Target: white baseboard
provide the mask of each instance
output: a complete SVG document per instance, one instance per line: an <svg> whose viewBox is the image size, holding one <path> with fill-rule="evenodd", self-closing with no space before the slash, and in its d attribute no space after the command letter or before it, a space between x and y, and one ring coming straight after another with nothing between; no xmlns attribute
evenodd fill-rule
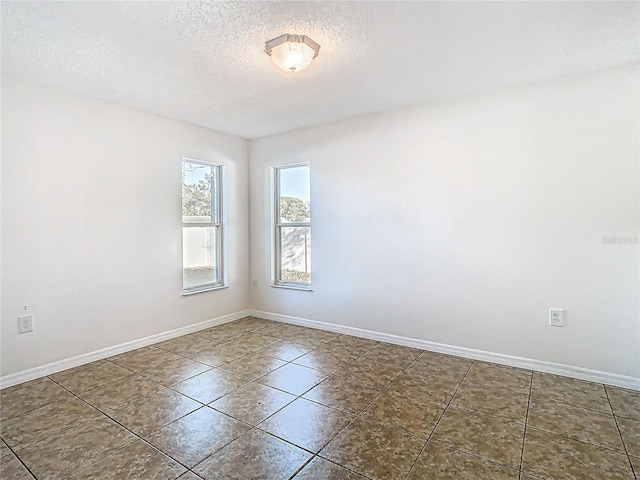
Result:
<svg viewBox="0 0 640 480"><path fill-rule="evenodd" d="M640 378L526 358L513 356L433 342L357 328L257 310L248 309L187 326L85 354L54 362L16 373L0 377L0 389L55 373L142 347L232 321L248 316L252 316L339 333L441 353L553 374L640 391Z"/></svg>
<svg viewBox="0 0 640 480"><path fill-rule="evenodd" d="M325 330L390 343L421 349L434 352L453 355L476 360L480 360L499 364L553 374L640 391L640 378L622 375L579 367L508 355L427 341L368 330L285 315L249 309L250 315L271 320Z"/></svg>
<svg viewBox="0 0 640 480"><path fill-rule="evenodd" d="M205 329L214 326L229 322L251 315L250 309L218 317L195 324L135 340L114 346L50 363L30 369L0 377L0 388L4 388L65 370L132 350Z"/></svg>

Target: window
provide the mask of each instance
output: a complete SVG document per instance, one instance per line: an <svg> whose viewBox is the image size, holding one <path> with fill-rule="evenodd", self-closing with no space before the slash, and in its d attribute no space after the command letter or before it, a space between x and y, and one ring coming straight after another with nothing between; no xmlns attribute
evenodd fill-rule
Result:
<svg viewBox="0 0 640 480"><path fill-rule="evenodd" d="M223 254L224 226L222 203L222 178L223 170L222 166L196 160L182 159L182 240L183 262L183 294L189 294L225 286Z"/></svg>
<svg viewBox="0 0 640 480"><path fill-rule="evenodd" d="M311 235L310 212L310 164L297 164L274 168L274 261L274 285L308 289L311 284Z"/></svg>

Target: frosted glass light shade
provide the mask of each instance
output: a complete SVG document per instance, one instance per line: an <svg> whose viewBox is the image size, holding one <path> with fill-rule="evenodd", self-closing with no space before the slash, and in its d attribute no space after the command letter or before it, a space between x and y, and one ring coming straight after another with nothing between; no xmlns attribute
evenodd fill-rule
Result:
<svg viewBox="0 0 640 480"><path fill-rule="evenodd" d="M285 34L267 42L265 50L275 64L284 71L295 73L308 68L312 61L318 54L320 45L305 35L297 35Z"/></svg>

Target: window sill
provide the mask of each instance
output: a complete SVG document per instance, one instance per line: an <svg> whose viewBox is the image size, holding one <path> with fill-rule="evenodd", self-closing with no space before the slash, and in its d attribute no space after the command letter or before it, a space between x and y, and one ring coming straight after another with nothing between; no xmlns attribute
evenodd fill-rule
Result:
<svg viewBox="0 0 640 480"><path fill-rule="evenodd" d="M301 285L299 286L295 285L279 284L271 284L271 287L275 288L279 288L292 290L296 290L309 292L313 292L313 291L310 286L305 286Z"/></svg>
<svg viewBox="0 0 640 480"><path fill-rule="evenodd" d="M228 285L212 285L214 286L210 286L204 287L200 289L195 289L191 291L183 291L182 296L188 296L200 293L224 289L228 288Z"/></svg>

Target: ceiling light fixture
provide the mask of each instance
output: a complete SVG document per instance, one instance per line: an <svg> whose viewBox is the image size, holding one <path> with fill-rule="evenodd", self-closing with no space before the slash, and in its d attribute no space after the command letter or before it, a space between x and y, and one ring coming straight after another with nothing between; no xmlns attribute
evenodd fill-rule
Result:
<svg viewBox="0 0 640 480"><path fill-rule="evenodd" d="M318 54L320 45L306 35L300 35L284 34L274 39L267 41L265 47L265 51L276 65L283 70L294 73L304 70L309 67L312 61Z"/></svg>

